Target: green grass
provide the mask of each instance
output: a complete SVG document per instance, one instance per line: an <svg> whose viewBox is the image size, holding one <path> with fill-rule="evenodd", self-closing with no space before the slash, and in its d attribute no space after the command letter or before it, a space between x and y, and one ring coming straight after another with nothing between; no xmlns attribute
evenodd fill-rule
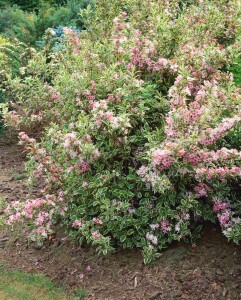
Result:
<svg viewBox="0 0 241 300"><path fill-rule="evenodd" d="M33 275L18 271L6 271L2 268L0 268L0 299L3 300L78 300L83 299L84 295L83 290L79 290L79 292L74 296L65 292L62 288L57 287L50 281L46 278L40 275Z"/></svg>
<svg viewBox="0 0 241 300"><path fill-rule="evenodd" d="M28 177L28 174L25 172L21 174L13 174L13 180L17 181L25 179Z"/></svg>

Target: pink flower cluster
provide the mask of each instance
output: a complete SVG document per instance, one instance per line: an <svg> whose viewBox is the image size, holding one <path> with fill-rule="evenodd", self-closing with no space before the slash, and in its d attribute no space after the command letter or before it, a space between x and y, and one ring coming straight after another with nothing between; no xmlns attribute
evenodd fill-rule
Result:
<svg viewBox="0 0 241 300"><path fill-rule="evenodd" d="M11 203L6 210L6 213L8 217L6 222L8 225L12 225L17 222L22 222L25 220L32 222L32 230L29 235L31 239L36 240L47 237L48 234L52 232L52 227L55 221L55 217L58 215L64 216L68 208L68 204L65 200L65 193L61 190L64 179L72 167L77 174L82 175L90 171L90 165L92 161L99 157L99 152L93 145L89 135L84 136L81 140L74 131L67 133L58 131L52 134L52 137L56 144L59 150L63 151L65 159L65 163L68 168L64 169L62 165L61 157L53 162L51 155L53 154L46 149L48 148L41 148L35 139L30 139L26 133L20 131L20 144L24 145L26 150L30 151L36 163L36 168L33 174L34 177L40 178L45 187L42 192L46 195L42 198L28 200L24 203L16 202ZM79 227L84 225L84 221L75 220L72 225L74 227ZM94 218L93 220L95 224L102 225L103 223L100 219ZM82 187L85 188L88 186L88 182L83 179ZM48 194L48 192L53 190L57 190L57 194ZM87 146L88 156L84 154Z"/></svg>
<svg viewBox="0 0 241 300"><path fill-rule="evenodd" d="M55 214L60 214L64 215L67 209L67 205L64 201L63 197L57 197L54 195L47 194L44 198L29 199L25 203L17 201L12 202L14 203L9 204L5 211L6 216L8 216L6 222L7 225L13 225L17 222L23 222L24 220L33 221L34 227L29 235L33 240L37 240L42 238L46 238L49 233L51 233L51 227L53 223Z"/></svg>
<svg viewBox="0 0 241 300"><path fill-rule="evenodd" d="M163 175L164 176L159 176L156 172L156 171L151 169L147 166L141 166L138 171L137 169L137 174L140 176L142 181L146 183L147 188L149 189L152 187L154 191L159 192L163 192L166 190L170 188L170 182L167 176Z"/></svg>
<svg viewBox="0 0 241 300"><path fill-rule="evenodd" d="M208 192L211 189L204 183L198 183L194 188L194 190L198 198L204 197L207 196Z"/></svg>
<svg viewBox="0 0 241 300"><path fill-rule="evenodd" d="M93 218L93 222L96 224L101 225L103 225L103 221L102 221L98 218Z"/></svg>
<svg viewBox="0 0 241 300"><path fill-rule="evenodd" d="M194 171L196 172L195 178L198 180L202 179L206 179L211 180L215 178L221 180L223 180L227 178L236 178L241 176L241 168L236 166L234 166L230 168L226 167L205 168L198 168Z"/></svg>
<svg viewBox="0 0 241 300"><path fill-rule="evenodd" d="M213 129L209 128L205 130L205 131L201 133L200 143L204 145L208 145L213 144L219 139L225 136L228 131L236 125L240 123L241 121L240 111L239 114L231 118L225 118L217 127Z"/></svg>
<svg viewBox="0 0 241 300"><path fill-rule="evenodd" d="M207 69L207 75L205 79L197 73L193 72L193 78L189 79L179 75L174 84L169 91L169 96L171 100L171 109L166 117L166 124L165 128L166 138L158 148L151 149L151 164L145 168L145 174L151 174L155 180L154 185L148 176L143 174L144 169L140 169L139 175L155 189L155 184L162 175L161 171L166 170L170 174L170 166L177 166L179 174L190 176L196 181L233 179L241 176L241 171L240 165L241 161L241 152L235 149L228 149L223 146L220 150L215 143L241 122L240 112L237 105L237 98L241 98L239 97L235 88L229 91L229 96L227 96L227 90L223 89L223 81L228 79L226 75L222 75L213 67L203 64L202 67ZM202 197L206 195L207 191L204 186L196 185L195 192L197 197ZM221 107L224 111L231 110L231 116L223 119ZM210 145L214 146L211 150L208 146ZM211 123L213 128L209 127Z"/></svg>
<svg viewBox="0 0 241 300"><path fill-rule="evenodd" d="M81 220L83 221L79 220L75 220L72 224L72 227L79 228L77 227L82 227L85 223L85 221Z"/></svg>
<svg viewBox="0 0 241 300"><path fill-rule="evenodd" d="M232 219L232 213L230 209L228 204L223 202L219 199L217 199L214 204L213 209L213 211L218 213L218 219L222 227L226 227L231 226L233 222L231 221Z"/></svg>
<svg viewBox="0 0 241 300"><path fill-rule="evenodd" d="M152 152L152 162L154 167L158 167L159 170L163 170L168 168L173 164L174 160L175 159L171 156L172 154L172 152L168 150L164 150L158 149Z"/></svg>
<svg viewBox="0 0 241 300"><path fill-rule="evenodd" d="M168 220L164 220L162 221L161 222L161 228L164 233L167 233L171 231L171 229L170 224Z"/></svg>
<svg viewBox="0 0 241 300"><path fill-rule="evenodd" d="M94 239L95 240L99 240L101 237L99 233L97 232L99 231L94 231L93 233L92 231L92 236Z"/></svg>
<svg viewBox="0 0 241 300"><path fill-rule="evenodd" d="M125 133L127 133L129 128L131 127L129 118L125 115L121 115L117 116L114 115L113 111L109 110L108 109L108 104L106 100L102 100L98 101L90 101L89 107L93 112L93 117L97 128L102 128L100 127L107 124L105 123L109 123L110 128L115 129L119 128ZM114 97L111 96L111 101L109 100L110 102L114 101ZM117 101L119 101L119 98L117 98ZM109 98L110 100L110 95Z"/></svg>
<svg viewBox="0 0 241 300"><path fill-rule="evenodd" d="M16 111L12 110L13 111L9 111L3 114L4 120L6 123L7 124L11 125L13 128L18 129L19 129L20 119Z"/></svg>
<svg viewBox="0 0 241 300"><path fill-rule="evenodd" d="M219 199L217 199L214 204L213 209L214 212L219 212L225 210L229 207L228 204L223 202Z"/></svg>
<svg viewBox="0 0 241 300"><path fill-rule="evenodd" d="M74 44L74 45L79 43L79 34L76 30L68 28L69 27L64 27L63 29L65 36L68 40L70 43Z"/></svg>
<svg viewBox="0 0 241 300"><path fill-rule="evenodd" d="M22 145L26 145L24 146L31 145L35 145L33 144L37 141L35 139L31 138L24 132L20 132L19 134L20 140L19 144Z"/></svg>
<svg viewBox="0 0 241 300"><path fill-rule="evenodd" d="M150 72L160 74L167 72L173 74L177 72L178 66L175 60L169 60L163 57L158 55L158 43L155 39L152 34L147 33L143 33L140 29L136 29L132 27L130 23L126 22L126 17L122 13L119 18L114 18L114 34L112 35L114 47L119 55L128 55L130 60L127 66L127 69L130 70L134 67L140 69L143 73Z"/></svg>

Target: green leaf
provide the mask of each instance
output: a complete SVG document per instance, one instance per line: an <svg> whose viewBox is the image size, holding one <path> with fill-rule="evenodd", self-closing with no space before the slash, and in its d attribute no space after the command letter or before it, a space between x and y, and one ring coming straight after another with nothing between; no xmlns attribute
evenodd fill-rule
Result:
<svg viewBox="0 0 241 300"><path fill-rule="evenodd" d="M124 235L123 234L120 238L120 241L123 243L126 239L127 237Z"/></svg>
<svg viewBox="0 0 241 300"><path fill-rule="evenodd" d="M134 231L133 229L129 229L127 232L127 235L131 235L135 232Z"/></svg>

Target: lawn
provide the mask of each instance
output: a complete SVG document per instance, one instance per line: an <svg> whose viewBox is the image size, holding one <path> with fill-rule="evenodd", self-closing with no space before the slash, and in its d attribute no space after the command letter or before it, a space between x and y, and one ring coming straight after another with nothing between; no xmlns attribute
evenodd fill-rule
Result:
<svg viewBox="0 0 241 300"><path fill-rule="evenodd" d="M36 275L28 274L23 272L15 271L6 271L3 269L1 269L0 280L0 299L3 300L57 300L76 300L81 299L81 295L75 297L72 295L67 293L61 288L57 287L50 281L46 278L40 275Z"/></svg>

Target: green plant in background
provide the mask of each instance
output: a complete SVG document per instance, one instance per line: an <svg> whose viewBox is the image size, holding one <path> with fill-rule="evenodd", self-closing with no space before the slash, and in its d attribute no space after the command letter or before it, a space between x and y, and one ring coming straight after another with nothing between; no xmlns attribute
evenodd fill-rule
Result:
<svg viewBox="0 0 241 300"><path fill-rule="evenodd" d="M70 0L68 1L39 1L22 1L22 4L18 1L13 1L9 4L13 4L16 2L17 5L10 6L12 5L1 6L0 13L0 34L9 39L16 38L27 45L35 46L36 40L41 38L44 34L45 30L51 27L66 26L77 26L80 30L83 26L83 22L79 11L86 8L88 4L92 4L92 0Z"/></svg>
<svg viewBox="0 0 241 300"><path fill-rule="evenodd" d="M65 7L56 8L47 6L48 7L42 7L39 11L36 23L36 26L38 34L38 39L42 37L44 34L46 29L50 28L51 27L56 27L59 25L63 25L67 26L70 22L71 21L68 14L69 10Z"/></svg>
<svg viewBox="0 0 241 300"><path fill-rule="evenodd" d="M45 30L49 28L54 28L60 26L75 26L82 30L83 26L83 21L80 15L81 10L86 8L88 4L90 4L93 2L90 0L68 0L64 6L55 7L57 6L51 6L47 3L40 6L38 14L36 23L36 27L38 34L38 38L41 38L44 34Z"/></svg>
<svg viewBox="0 0 241 300"><path fill-rule="evenodd" d="M94 1L92 0L68 0L66 4L66 6L69 10L70 19L73 20L73 25L79 28L80 29L82 29L84 25L83 20L80 13L83 9L86 9L89 4L92 7L94 7Z"/></svg>
<svg viewBox="0 0 241 300"><path fill-rule="evenodd" d="M8 4L12 5L16 5L23 10L32 12L34 11L38 12L38 11L42 5L47 6L45 5L59 7L59 6L63 6L66 4L67 0L10 0L4 5Z"/></svg>
<svg viewBox="0 0 241 300"><path fill-rule="evenodd" d="M13 39L15 38L24 43L28 45L32 45L35 44L36 38L36 29L35 25L36 19L36 15L33 13L27 13L15 6L13 7L9 7L0 10L0 34L4 37L9 39Z"/></svg>
<svg viewBox="0 0 241 300"><path fill-rule="evenodd" d="M5 77L8 76L15 77L15 76L20 74L20 67L24 67L28 60L35 52L35 48L27 47L26 44L19 42L19 40L15 39L14 39L10 42L9 40L5 39L5 43L1 43L1 39L0 42L0 57L1 77L2 81L5 73ZM2 86L3 82L1 82Z"/></svg>
<svg viewBox="0 0 241 300"><path fill-rule="evenodd" d="M16 5L23 10L29 11L33 11L38 9L41 0L10 0L10 4L12 5Z"/></svg>
<svg viewBox="0 0 241 300"><path fill-rule="evenodd" d="M27 46L16 39L12 39L11 41L4 37L0 36L0 105L4 103L8 100L10 100L10 95L11 93L7 95L8 86L7 84L8 78L13 78L20 74L22 67L27 64L28 59L30 59L35 52L35 49ZM5 131L1 114L0 115L0 136L4 135Z"/></svg>
<svg viewBox="0 0 241 300"><path fill-rule="evenodd" d="M0 8L5 8L11 5L10 2L10 0L0 0Z"/></svg>

